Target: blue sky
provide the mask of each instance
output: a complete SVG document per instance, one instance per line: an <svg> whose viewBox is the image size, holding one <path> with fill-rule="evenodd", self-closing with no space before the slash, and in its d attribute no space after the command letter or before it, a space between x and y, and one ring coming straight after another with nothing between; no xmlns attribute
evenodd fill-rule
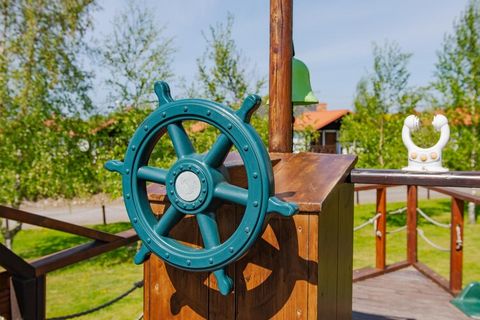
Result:
<svg viewBox="0 0 480 320"><path fill-rule="evenodd" d="M428 84L432 79L437 52L440 48L445 34L452 31L453 22L465 8L467 0L420 0L306 1L296 0L294 4L294 38L296 57L305 62L310 69L312 86L319 100L328 103L330 109L351 108L356 85L360 78L371 69L372 44L393 41L398 42L403 51L413 54L409 66L412 86ZM173 69L176 76L184 77L188 81L194 80L196 72L196 59L204 52L205 44L201 31L218 22L225 22L228 11L234 14L233 38L258 75L268 75L269 17L269 1L182 0L174 1L145 0L138 2L152 8L160 25L166 25L166 35L173 37L176 48ZM99 3L103 8L94 14L95 28L92 34L97 37L109 33L115 13L127 6L124 0L104 0ZM173 83L172 92L177 91ZM101 94L96 93L97 100Z"/></svg>

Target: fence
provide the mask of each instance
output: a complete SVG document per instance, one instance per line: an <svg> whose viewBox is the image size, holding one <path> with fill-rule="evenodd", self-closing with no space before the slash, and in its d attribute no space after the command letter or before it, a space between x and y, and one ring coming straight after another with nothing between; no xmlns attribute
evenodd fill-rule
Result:
<svg viewBox="0 0 480 320"><path fill-rule="evenodd" d="M367 185L356 186L355 191L376 190L376 214L367 222L357 227L357 229L364 227L369 224L375 224L375 268L365 268L354 271L354 282L377 276L381 274L394 271L411 265L452 294L457 294L462 288L463 248L464 210L464 202L471 202L480 205L480 198L445 186L466 187L480 187L480 172L454 172L439 174L407 173L396 170L353 170L351 180L355 183L361 183ZM426 215L418 206L418 191L419 185L451 197L451 223L447 225L440 223ZM418 236L437 249L450 252L450 276L448 280L439 275L426 265L419 261L417 251ZM406 212L406 226L388 232L387 227L387 188L399 185L407 185L407 206L390 214ZM387 233L394 233L406 229L407 236L407 249L406 260L389 265L386 264L386 254L387 250L386 237ZM442 248L431 241L417 225L418 214L422 216L429 222L441 227L450 229L450 248Z"/></svg>
<svg viewBox="0 0 480 320"><path fill-rule="evenodd" d="M46 274L53 271L85 260L121 247L136 241L138 237L133 229L115 234L108 233L61 221L0 205L0 218L14 220L24 223L56 230L88 238L92 241L41 258L29 263L0 243L0 264L6 271L0 273L0 316L9 319L17 314L25 319L45 319L46 291Z"/></svg>

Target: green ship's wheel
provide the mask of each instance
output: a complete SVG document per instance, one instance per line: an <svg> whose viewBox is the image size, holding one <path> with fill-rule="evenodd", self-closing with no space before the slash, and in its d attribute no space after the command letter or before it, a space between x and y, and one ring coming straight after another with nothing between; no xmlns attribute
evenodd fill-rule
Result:
<svg viewBox="0 0 480 320"><path fill-rule="evenodd" d="M276 212L287 217L297 212L296 204L284 202L275 197L272 168L268 154L259 136L249 123L251 115L258 107L261 101L255 94L247 97L238 111L214 102L197 99L187 99L174 101L171 97L168 85L163 82L157 82L154 87L159 100L159 108L146 118L134 134L130 142L123 162L113 160L106 163L106 169L122 173L124 200L129 217L142 242L142 246L135 258L135 263L142 263L152 252L169 264L182 269L194 271L213 271L217 279L220 292L225 295L232 291L233 282L225 272L225 266L236 261L250 248L261 233L267 213ZM209 151L203 154L197 154L181 123L187 120L193 120L205 122L219 129L221 133ZM236 230L225 242L221 243L215 216L215 210L222 201L244 206L246 211ZM186 215L195 215L204 244L204 248L197 249L180 243L169 236L169 231ZM167 130L178 159L168 170L147 165L155 144ZM222 165L226 157L234 144L244 163L247 175L248 189L236 186L229 182ZM171 205L158 221L149 204L146 187L147 181L164 185Z"/></svg>

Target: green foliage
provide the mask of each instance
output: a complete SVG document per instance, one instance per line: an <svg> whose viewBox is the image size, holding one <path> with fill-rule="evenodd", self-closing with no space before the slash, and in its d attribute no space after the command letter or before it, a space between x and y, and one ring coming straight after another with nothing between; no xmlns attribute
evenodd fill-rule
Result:
<svg viewBox="0 0 480 320"><path fill-rule="evenodd" d="M266 82L264 77L256 80L250 79L248 75L247 63L241 52L237 49L235 41L232 38L232 29L234 20L233 15L228 14L226 24L218 23L214 26L210 26L209 33L204 35L207 46L202 57L197 59L198 71L198 75L202 92L204 97L211 100L229 105L238 106L242 99L248 94L258 94L264 86ZM250 83L254 83L253 87Z"/></svg>
<svg viewBox="0 0 480 320"><path fill-rule="evenodd" d="M445 152L444 157L449 167L461 170L480 170L480 164L478 158L480 154L480 45L480 1L473 0L468 3L466 10L455 24L453 34L446 35L442 48L438 54L438 61L436 65L436 80L433 84L440 94L440 104L444 109L451 124L452 134L450 146Z"/></svg>
<svg viewBox="0 0 480 320"><path fill-rule="evenodd" d="M151 103L156 100L152 89L155 81L161 80L166 81L172 79L172 56L174 52L173 39L163 36L165 28L158 25L154 10L129 0L126 10L115 16L113 24L113 32L105 37L102 47L98 50L101 64L108 70L106 84L110 100L121 106L131 106L136 107Z"/></svg>
<svg viewBox="0 0 480 320"><path fill-rule="evenodd" d="M406 112L411 112L421 99L422 95L420 91L414 91L408 87L409 74L407 66L411 54L402 53L398 45L394 43L387 43L382 47L374 46L373 53L373 72L360 80L358 84L354 104L354 113L347 115L343 119L340 135L340 142L359 157L358 166L372 168L399 168L405 163L405 154L398 151L404 149L401 137L401 130Z"/></svg>
<svg viewBox="0 0 480 320"><path fill-rule="evenodd" d="M89 86L89 75L83 71L78 60L78 54L86 45L82 42L83 36L90 25L90 12L93 8L92 1L84 0L55 0L46 2L24 1L2 1L0 25L0 71L0 161L1 168L0 183L3 189L0 193L0 202L17 206L25 199L35 199L39 197L58 196L70 197L77 192L72 191L78 181L85 178L83 170L78 170L78 176L62 176L64 170L76 169L76 161L69 155L74 155L75 141L79 116L87 113L92 108L87 93Z"/></svg>

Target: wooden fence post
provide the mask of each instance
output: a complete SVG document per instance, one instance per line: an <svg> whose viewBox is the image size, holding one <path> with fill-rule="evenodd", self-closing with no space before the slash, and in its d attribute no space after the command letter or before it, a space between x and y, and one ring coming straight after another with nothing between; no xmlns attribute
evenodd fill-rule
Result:
<svg viewBox="0 0 480 320"><path fill-rule="evenodd" d="M451 204L451 228L450 261L450 290L455 294L459 293L462 288L462 279L463 257L463 240L464 218L464 201L456 198L452 197Z"/></svg>
<svg viewBox="0 0 480 320"><path fill-rule="evenodd" d="M376 269L385 269L386 265L386 209L386 197L387 187L376 188L376 214L380 214L380 217L376 221Z"/></svg>
<svg viewBox="0 0 480 320"><path fill-rule="evenodd" d="M417 190L417 186L413 185L408 185L407 188L407 259L408 263L412 264L416 263L418 259L417 254L417 206L418 202L417 197L418 195Z"/></svg>

